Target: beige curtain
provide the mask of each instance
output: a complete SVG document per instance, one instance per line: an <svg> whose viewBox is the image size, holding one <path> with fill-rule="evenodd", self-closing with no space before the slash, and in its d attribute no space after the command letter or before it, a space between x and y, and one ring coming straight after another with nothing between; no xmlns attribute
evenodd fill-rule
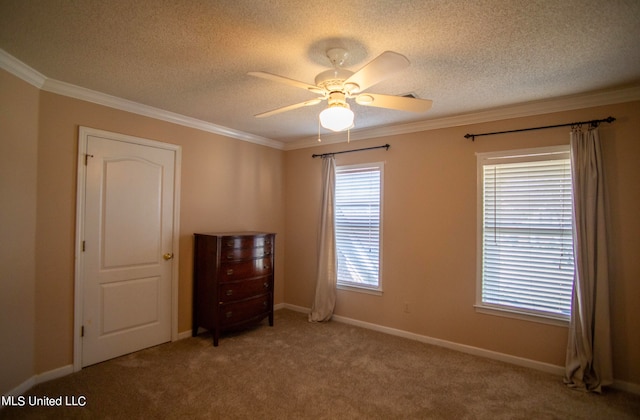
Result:
<svg viewBox="0 0 640 420"><path fill-rule="evenodd" d="M315 297L309 316L309 322L318 322L327 321L331 319L335 307L337 276L337 263L334 214L335 184L335 160L333 156L323 157L322 177L323 183L323 193L318 248L319 250Z"/></svg>
<svg viewBox="0 0 640 420"><path fill-rule="evenodd" d="M586 132L576 129L572 130L570 137L573 183L574 221L574 246L575 270L571 320L569 331L564 381L568 386L585 391L601 392L603 386L613 383L610 331L607 247L607 234L605 224L605 209L606 209L601 151L597 127Z"/></svg>

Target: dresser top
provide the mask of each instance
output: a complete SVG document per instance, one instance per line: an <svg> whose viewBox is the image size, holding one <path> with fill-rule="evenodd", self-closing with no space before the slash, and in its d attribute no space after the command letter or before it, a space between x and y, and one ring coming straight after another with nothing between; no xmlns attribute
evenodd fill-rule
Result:
<svg viewBox="0 0 640 420"><path fill-rule="evenodd" d="M270 232L248 231L241 231L237 232L209 232L199 233L197 232L193 235L214 236L231 237L254 236L275 235L275 233Z"/></svg>

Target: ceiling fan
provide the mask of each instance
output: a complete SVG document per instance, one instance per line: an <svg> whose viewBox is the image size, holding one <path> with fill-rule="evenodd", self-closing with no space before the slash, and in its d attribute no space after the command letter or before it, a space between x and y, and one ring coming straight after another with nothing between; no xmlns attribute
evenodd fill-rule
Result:
<svg viewBox="0 0 640 420"><path fill-rule="evenodd" d="M391 51L384 52L354 73L342 67L348 56L348 52L341 48L331 48L326 53L334 68L322 72L316 76L314 85L266 72L248 72L252 76L274 81L307 90L321 96L307 101L282 107L254 115L258 118L268 117L273 115L307 106L314 106L327 99L328 107L319 114L321 126L334 131L342 131L353 127L353 121L354 115L346 99L354 99L357 105L368 106L421 113L430 110L433 101L406 96L399 96L370 93L362 93L367 89L377 83L381 82L392 74L409 66L410 62L405 56Z"/></svg>

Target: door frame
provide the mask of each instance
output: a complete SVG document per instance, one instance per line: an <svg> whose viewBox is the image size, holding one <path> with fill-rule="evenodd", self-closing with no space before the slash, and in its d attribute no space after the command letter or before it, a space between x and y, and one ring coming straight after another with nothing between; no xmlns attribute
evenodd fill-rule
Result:
<svg viewBox="0 0 640 420"><path fill-rule="evenodd" d="M87 167L85 163L87 155L88 136L102 137L112 140L174 151L174 177L173 238L172 244L174 257L171 273L171 342L179 339L178 328L179 253L180 220L181 146L87 127L80 126L78 138L76 213L74 296L73 362L73 371L76 372L82 369L82 332L84 293L83 287L84 281L84 254L82 250L84 237L86 177Z"/></svg>

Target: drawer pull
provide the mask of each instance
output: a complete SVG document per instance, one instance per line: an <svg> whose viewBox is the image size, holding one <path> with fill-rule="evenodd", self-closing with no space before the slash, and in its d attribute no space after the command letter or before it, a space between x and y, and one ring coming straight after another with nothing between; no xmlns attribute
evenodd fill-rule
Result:
<svg viewBox="0 0 640 420"><path fill-rule="evenodd" d="M228 253L226 257L228 261L229 260L233 259L234 255L230 253L229 255Z"/></svg>
<svg viewBox="0 0 640 420"><path fill-rule="evenodd" d="M268 302L266 301L263 302L263 306L265 309L268 305Z"/></svg>
<svg viewBox="0 0 640 420"><path fill-rule="evenodd" d="M225 318L231 318L233 314L233 312L231 311L227 312L226 312L225 316L227 317Z"/></svg>
<svg viewBox="0 0 640 420"><path fill-rule="evenodd" d="M234 243L234 241L232 240L230 240L226 242L226 246L229 247L233 247Z"/></svg>
<svg viewBox="0 0 640 420"><path fill-rule="evenodd" d="M234 290L230 289L226 291L226 296L231 296L233 295L233 291Z"/></svg>
<svg viewBox="0 0 640 420"><path fill-rule="evenodd" d="M226 274L228 275L232 275L234 272L234 270L232 269L227 269Z"/></svg>
<svg viewBox="0 0 640 420"><path fill-rule="evenodd" d="M264 284L263 284L265 289L268 289L269 288L269 284L268 282L264 282Z"/></svg>
<svg viewBox="0 0 640 420"><path fill-rule="evenodd" d="M269 270L271 267L268 265L264 265L266 266L263 266L264 271L265 270Z"/></svg>

